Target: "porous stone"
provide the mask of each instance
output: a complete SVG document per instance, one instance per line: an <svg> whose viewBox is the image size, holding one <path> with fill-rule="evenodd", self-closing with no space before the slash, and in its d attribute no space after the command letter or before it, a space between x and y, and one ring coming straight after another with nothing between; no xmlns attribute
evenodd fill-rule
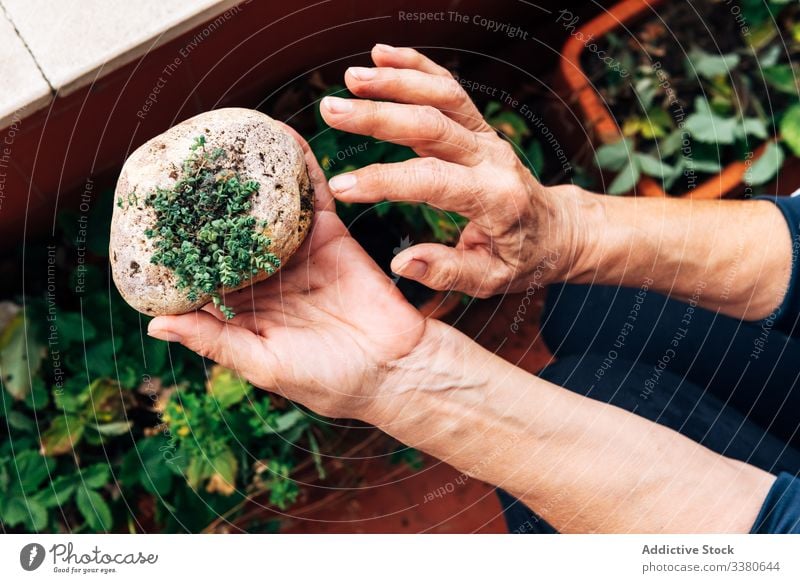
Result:
<svg viewBox="0 0 800 583"><path fill-rule="evenodd" d="M144 233L154 227L156 211L145 203L146 196L159 188L172 188L179 178L183 163L191 153L191 146L200 135L205 136L206 149L222 148L225 152L225 167L259 183L260 187L251 200L252 206L249 212L266 225L265 232L272 242L269 250L285 264L302 243L310 227L313 211L313 189L309 179L302 148L283 126L265 114L244 108L225 108L204 113L184 121L139 147L125 162L116 186L109 252L113 279L123 298L136 310L149 315L181 314L197 309L211 300L211 294L200 295L196 301L190 301L187 289L180 289L172 269L151 263L156 241ZM247 286L267 278L271 274L261 271L238 287ZM234 290L221 287L217 292L221 294Z"/></svg>

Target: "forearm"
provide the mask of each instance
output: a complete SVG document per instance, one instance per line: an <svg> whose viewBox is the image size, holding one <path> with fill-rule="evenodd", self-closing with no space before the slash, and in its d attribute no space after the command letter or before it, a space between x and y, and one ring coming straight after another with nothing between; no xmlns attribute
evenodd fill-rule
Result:
<svg viewBox="0 0 800 583"><path fill-rule="evenodd" d="M788 228L780 211L769 201L698 201L663 198L623 198L580 193L594 202L581 218L581 227L586 232L581 251L566 277L572 282L639 287L646 283L650 288L684 301L693 301L706 308L743 319L754 320L766 317L779 306L787 288L791 271L792 247Z"/></svg>
<svg viewBox="0 0 800 583"><path fill-rule="evenodd" d="M672 431L617 408L575 394L530 375L476 345L465 336L437 322L430 322L420 351L403 361L394 372L393 401L404 405L376 424L403 442L430 453L469 475L499 486L512 493L561 532L748 532L774 478L754 467L724 458Z"/></svg>

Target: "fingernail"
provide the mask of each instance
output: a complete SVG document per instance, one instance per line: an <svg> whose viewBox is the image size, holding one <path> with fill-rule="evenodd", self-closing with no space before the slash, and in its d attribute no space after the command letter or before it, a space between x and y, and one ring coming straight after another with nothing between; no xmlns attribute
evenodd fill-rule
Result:
<svg viewBox="0 0 800 583"><path fill-rule="evenodd" d="M413 259L404 264L400 269L399 274L411 278L419 278L425 275L428 267L426 263L417 259Z"/></svg>
<svg viewBox="0 0 800 583"><path fill-rule="evenodd" d="M348 72L355 78L362 81L366 81L374 79L377 75L377 71L373 68L361 67L348 67Z"/></svg>
<svg viewBox="0 0 800 583"><path fill-rule="evenodd" d="M353 107L353 101L331 96L326 96L322 101L322 105L332 113L346 113L352 111Z"/></svg>
<svg viewBox="0 0 800 583"><path fill-rule="evenodd" d="M383 52L393 52L395 49L395 47L385 44L379 43L375 45L376 49Z"/></svg>
<svg viewBox="0 0 800 583"><path fill-rule="evenodd" d="M338 192L342 192L355 186L357 179L355 175L351 173L347 173L338 175L330 179L329 184L331 190Z"/></svg>
<svg viewBox="0 0 800 583"><path fill-rule="evenodd" d="M148 330L148 335L152 337L163 341L170 342L182 342L183 338L178 334L170 331L164 330Z"/></svg>

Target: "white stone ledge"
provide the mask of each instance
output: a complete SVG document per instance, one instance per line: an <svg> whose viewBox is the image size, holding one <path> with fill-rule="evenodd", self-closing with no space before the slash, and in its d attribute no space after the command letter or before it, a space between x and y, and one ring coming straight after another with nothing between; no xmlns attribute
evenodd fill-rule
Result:
<svg viewBox="0 0 800 583"><path fill-rule="evenodd" d="M22 40L18 36L12 24L0 10L0 71L0 128L6 128L17 120L48 104L51 98L51 89Z"/></svg>
<svg viewBox="0 0 800 583"><path fill-rule="evenodd" d="M240 4L243 0L138 0L134 2L122 0L0 0L4 13L0 23L0 41L3 47L0 65L0 128L8 126L14 118L26 115L48 104L55 94L63 96L92 83L115 70L176 37Z"/></svg>

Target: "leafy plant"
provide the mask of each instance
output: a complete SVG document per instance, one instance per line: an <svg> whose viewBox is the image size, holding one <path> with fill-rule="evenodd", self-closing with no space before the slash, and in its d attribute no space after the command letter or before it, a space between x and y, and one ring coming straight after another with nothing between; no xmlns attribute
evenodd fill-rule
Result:
<svg viewBox="0 0 800 583"><path fill-rule="evenodd" d="M113 525L110 507L100 492L108 483L110 478L109 466L101 463L60 475L55 476L56 463L52 458L41 456L35 450L27 449L13 456L7 454L0 458L0 489L4 494L0 502L0 520L9 527L22 526L31 531L46 531L54 521L50 513L73 502L85 522L84 527L90 530L103 532L111 529Z"/></svg>
<svg viewBox="0 0 800 583"><path fill-rule="evenodd" d="M127 306L110 283L107 260L101 253L107 248L109 212L113 202L110 191L96 201L95 212L83 219L67 212L59 216L60 233L51 277L42 270L26 269L25 296L0 303L0 423L7 435L0 443L0 520L5 530L53 532L112 531L156 529L162 532L200 531L224 513L234 520L245 502L255 496L264 496L276 506L287 509L300 494L293 472L306 459L324 476L319 440L330 434L325 423L300 409L253 387L230 371L207 362L182 347L158 341L144 334L148 320ZM28 262L49 262L47 245L25 247ZM93 240L89 263L79 262L78 237ZM72 228L80 220L90 227L86 234ZM148 522L136 522L143 507ZM79 277L85 292L76 291Z"/></svg>
<svg viewBox="0 0 800 583"><path fill-rule="evenodd" d="M155 209L156 219L154 227L145 231L146 236L155 240L155 251L152 256L152 263L164 266L174 271L179 288L186 289L189 300L194 302L202 294L210 294L214 304L229 319L234 316L233 311L223 303L218 291L220 287L235 288L261 270L273 274L280 266L280 260L269 250L271 242L264 232L265 224L256 225L256 218L250 214L252 196L259 190L259 183L231 170L227 152L219 147L208 153L205 147L205 136L201 135L195 140L188 158L184 161L181 174L172 188L165 189L159 188L145 196L144 204ZM126 204L137 204L135 193L131 193L134 199ZM120 198L117 205L122 206L127 202Z"/></svg>
<svg viewBox="0 0 800 583"><path fill-rule="evenodd" d="M757 146L764 144L760 156L748 169L746 180L752 185L762 185L773 179L785 160L784 146L796 154L800 151L800 106L796 105L798 78L792 55L800 54L800 38L795 38L798 7L782 0L744 2L742 11L751 27L719 31L713 43L705 43L701 33L705 23L731 17L720 4L705 0L692 6L679 3L667 7L664 21L650 20L635 29L636 43L625 43L612 34L605 39L610 55L633 74L624 79L614 68L595 71L600 83L600 92L622 127L623 140L599 148L595 157L596 167L616 173L607 191L612 195L630 191L642 175L652 176L669 192L690 190L703 178L719 172L730 162L749 160ZM676 58L670 51L675 43L688 49L686 59ZM601 66L587 55L585 65L591 70ZM779 135L778 142L770 142L771 135ZM704 44L712 45L716 52L711 52Z"/></svg>

